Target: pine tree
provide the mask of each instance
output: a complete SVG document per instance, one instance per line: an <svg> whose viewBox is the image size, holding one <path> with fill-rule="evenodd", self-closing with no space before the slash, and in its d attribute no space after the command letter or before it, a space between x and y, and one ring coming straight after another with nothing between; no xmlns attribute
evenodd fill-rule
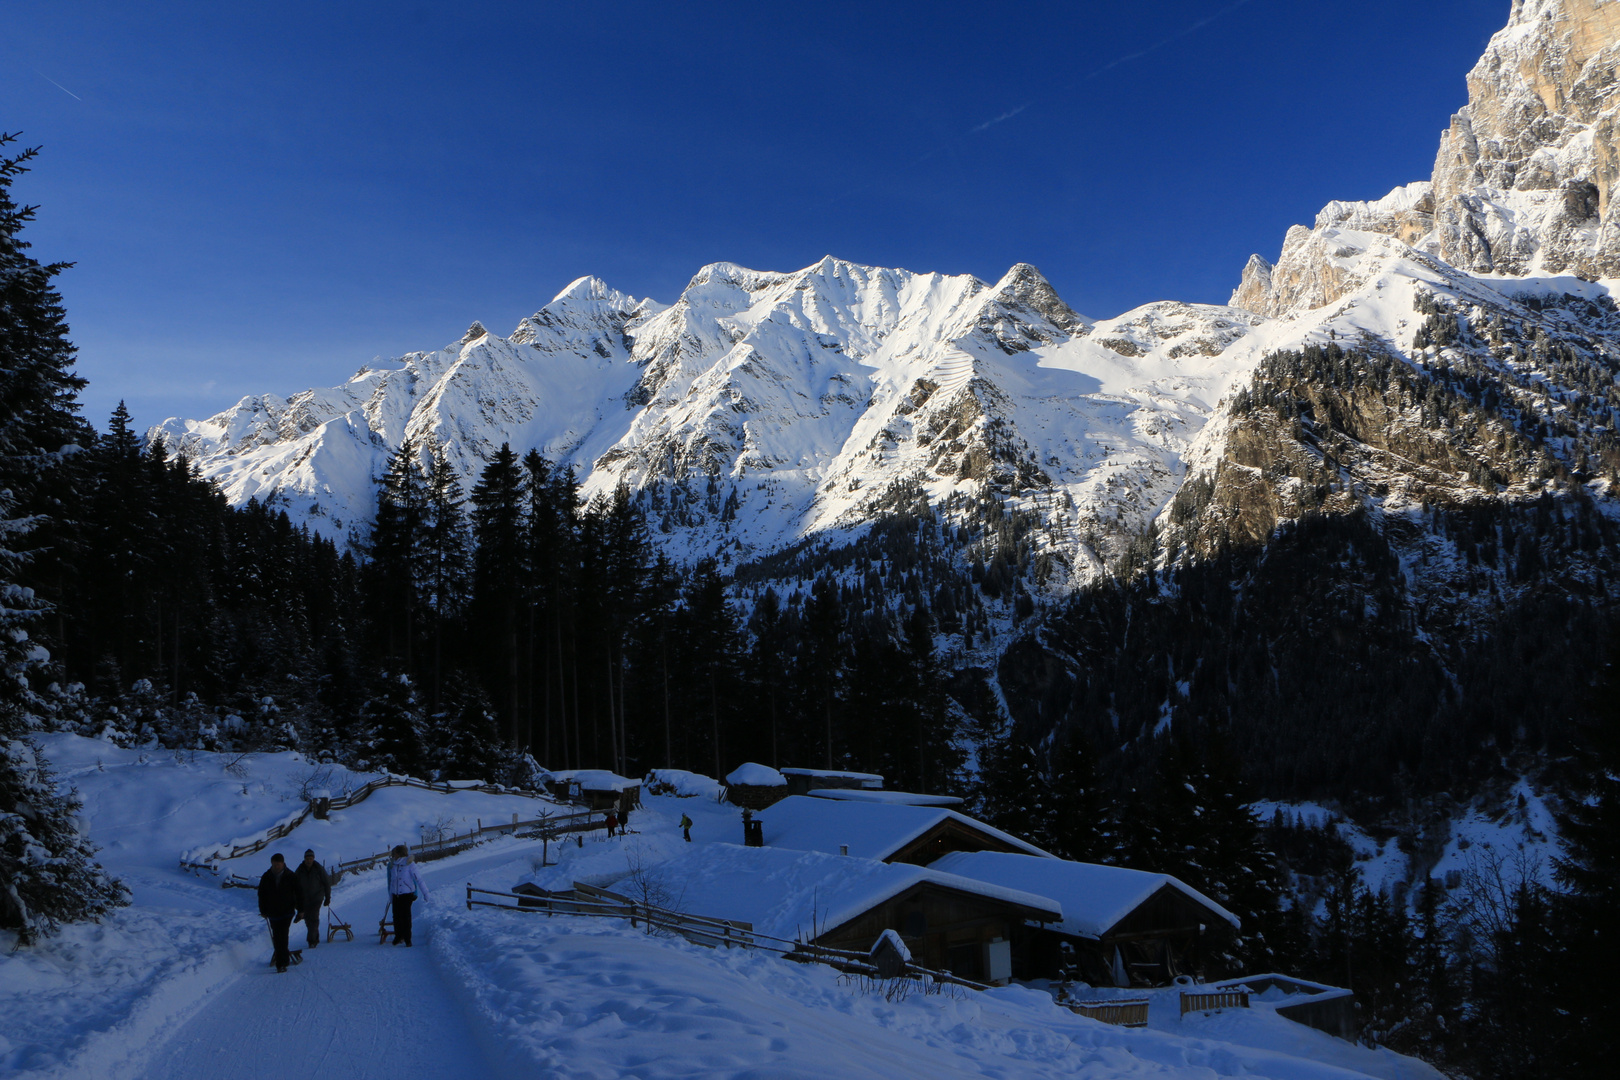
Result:
<svg viewBox="0 0 1620 1080"><path fill-rule="evenodd" d="M1081 731L1077 728L1068 732L1052 749L1051 790L1053 852L1064 858L1088 862L1103 861L1108 855L1105 838L1106 805L1094 749Z"/></svg>
<svg viewBox="0 0 1620 1080"><path fill-rule="evenodd" d="M93 862L94 847L77 832L74 817L80 807L74 795L61 793L33 736L40 705L29 678L47 657L30 639L29 628L38 623L42 606L31 589L19 583L30 552L28 546L49 500L43 487L83 429L75 415L75 393L84 383L70 371L74 355L61 302L52 281L66 264L41 265L26 253L29 245L18 235L35 210L12 202L9 186L37 151L0 158L0 927L17 932L20 942L31 942L65 922L98 918L127 900L127 891ZM0 147L15 141L16 136L0 134Z"/></svg>
<svg viewBox="0 0 1620 1080"><path fill-rule="evenodd" d="M454 636L464 612L469 590L470 538L463 509L464 496L454 468L441 444L435 451L427 480L423 535L415 569L416 585L424 612L430 617L432 696L435 707L442 701L445 671L445 640Z"/></svg>
<svg viewBox="0 0 1620 1080"><path fill-rule="evenodd" d="M1597 1075L1620 1057L1620 1005L1611 989L1615 971L1620 971L1620 929L1614 922L1620 908L1620 650L1611 649L1611 657L1593 697L1590 713L1579 729L1581 778L1559 821L1565 852L1555 863L1555 876L1565 892L1551 901L1565 952L1560 979L1560 1000L1571 1022L1564 1051L1567 1065L1575 1074Z"/></svg>
<svg viewBox="0 0 1620 1080"><path fill-rule="evenodd" d="M419 630L418 569L427 516L425 483L418 467L418 449L413 440L407 438L390 458L378 495L378 506L364 574L368 613L378 636L378 649L384 657L401 662L407 671L414 669L416 640Z"/></svg>
<svg viewBox="0 0 1620 1080"><path fill-rule="evenodd" d="M523 523L524 497L524 473L509 445L503 444L484 470L474 490L472 521L475 545L470 624L483 645L482 665L488 685L498 690L496 699L503 703L510 746L518 748L521 740L520 671L522 660L518 619L527 553Z"/></svg>

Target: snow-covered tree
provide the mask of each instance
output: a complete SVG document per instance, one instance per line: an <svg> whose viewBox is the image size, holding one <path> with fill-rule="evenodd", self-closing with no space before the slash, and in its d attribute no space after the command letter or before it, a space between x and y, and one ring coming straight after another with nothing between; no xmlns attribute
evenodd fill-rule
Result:
<svg viewBox="0 0 1620 1080"><path fill-rule="evenodd" d="M128 898L126 891L93 861L94 849L76 827L77 797L60 791L33 735L40 706L29 680L49 654L30 639L30 627L38 622L43 606L19 580L31 536L43 522L50 499L45 485L83 427L75 415L75 392L84 384L70 370L74 355L60 299L52 280L65 264L42 265L31 257L19 233L35 210L12 202L9 186L36 151L0 158L0 927L16 931L25 943L65 922L99 917ZM15 141L15 136L0 133L0 147Z"/></svg>

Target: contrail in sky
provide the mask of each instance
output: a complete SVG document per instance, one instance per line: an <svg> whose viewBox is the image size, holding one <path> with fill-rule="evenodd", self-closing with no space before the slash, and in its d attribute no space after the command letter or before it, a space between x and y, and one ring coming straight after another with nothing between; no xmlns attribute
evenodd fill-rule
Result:
<svg viewBox="0 0 1620 1080"><path fill-rule="evenodd" d="M44 79L76 100L82 101L82 98L68 90L59 83L47 76L36 67L34 70Z"/></svg>
<svg viewBox="0 0 1620 1080"><path fill-rule="evenodd" d="M1085 78L1090 79L1125 64L1141 58L1173 42L1197 32L1211 23L1248 4L1252 0L1236 0L1223 8L1188 25L1176 33L1143 48L1117 57L1101 67L1089 73ZM1015 116L1035 103L1033 99L969 129L968 134L976 134ZM1066 90L1078 86L1077 81L1059 89Z"/></svg>

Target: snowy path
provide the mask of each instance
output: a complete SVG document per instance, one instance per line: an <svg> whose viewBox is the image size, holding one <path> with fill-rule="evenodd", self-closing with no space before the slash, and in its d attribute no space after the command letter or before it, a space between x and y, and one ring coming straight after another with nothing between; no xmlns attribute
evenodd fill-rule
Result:
<svg viewBox="0 0 1620 1080"><path fill-rule="evenodd" d="M305 963L279 975L269 966L269 936L259 923L265 963L228 985L157 1052L142 1075L163 1080L260 1075L266 1062L276 1061L278 1074L392 1080L405 1076L485 1078L502 1074L486 1058L457 999L442 980L430 953L436 913L418 903L413 948L378 945L375 926L383 907L382 875L374 872L334 891L334 904L356 929L356 941L325 943L304 953ZM458 884L485 862L510 862L511 852L486 852L422 868L437 907L458 902ZM305 928L294 924L292 944L301 945Z"/></svg>

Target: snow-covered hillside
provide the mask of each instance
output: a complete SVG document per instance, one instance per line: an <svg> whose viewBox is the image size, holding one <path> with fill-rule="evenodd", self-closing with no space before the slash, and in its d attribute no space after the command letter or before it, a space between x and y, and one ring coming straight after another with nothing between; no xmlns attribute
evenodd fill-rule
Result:
<svg viewBox="0 0 1620 1080"><path fill-rule="evenodd" d="M250 398L206 421L170 420L152 432L218 480L232 501L271 500L337 539L364 536L385 458L407 438L446 449L468 487L500 444L539 451L578 470L586 498L611 493L620 483L644 493L665 542L680 559L731 549L739 559L764 554L821 530L860 528L919 483L934 500L985 486L1052 505L1071 539L1105 521L1141 525L1170 497L1182 473L1181 455L1223 393L1260 354L1252 334L1265 320L1221 307L1159 302L1095 325L1070 311L1033 267L1017 265L998 283L860 266L830 258L796 273L761 273L722 263L703 268L671 307L631 299L590 278L575 282L504 339L475 324L459 342L439 351L410 354L386 369L364 369L341 388Z"/></svg>
<svg viewBox="0 0 1620 1080"><path fill-rule="evenodd" d="M62 774L85 798L84 826L134 892L134 903L98 925L80 925L27 950L0 949L0 1070L11 1076L184 1079L259 1074L271 1059L288 1074L578 1077L927 1076L1113 1077L1437 1080L1438 1074L1414 1059L1345 1042L1277 1016L1262 1002L1251 1010L1181 1017L1173 990L1153 999L1148 1030L1127 1030L1073 1015L1039 989L1022 987L889 997L824 967L788 963L765 951L707 949L610 920L554 918L462 906L464 884L504 891L540 867L541 845L507 838L423 867L430 894L418 907L415 949L380 948L373 928L385 901L380 871L349 875L334 888L333 908L354 925L357 940L323 943L283 976L266 964L270 944L251 892L181 871L177 853L283 819L312 770L296 754L228 755L132 750L69 734L41 739ZM742 834L738 809L701 798L649 796L629 835L552 848L548 878L606 882ZM303 851L361 853L383 840L415 841L423 830L503 811L483 796L391 787L326 821L307 820L282 845L295 858ZM225 864L224 871L258 876L266 853ZM693 845L682 842L676 822L684 812L695 820ZM336 787L363 779L337 771Z"/></svg>

